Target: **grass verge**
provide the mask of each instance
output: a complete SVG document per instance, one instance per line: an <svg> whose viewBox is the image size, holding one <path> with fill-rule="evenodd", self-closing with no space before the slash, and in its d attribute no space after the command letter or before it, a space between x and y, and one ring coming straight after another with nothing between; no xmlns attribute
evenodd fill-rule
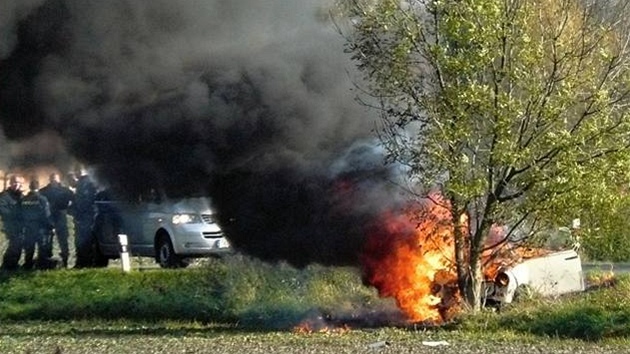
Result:
<svg viewBox="0 0 630 354"><path fill-rule="evenodd" d="M394 352L451 352L456 353L501 352L528 353L533 351L578 353L626 352L628 347L630 311L630 277L618 277L614 286L556 299L532 299L505 307L499 312L489 310L474 314L465 314L449 325L433 328L405 322L389 299L379 299L373 289L362 285L356 269L312 266L299 270L283 264L273 265L239 256L210 261L203 266L182 270L154 269L124 273L115 268L99 269L40 271L24 273L0 273L0 352L5 353L148 353L173 351L168 348L187 353L210 352L320 352L361 352L379 350ZM423 345L425 341L446 341L449 345L436 348ZM306 323L309 331L295 331Z"/></svg>

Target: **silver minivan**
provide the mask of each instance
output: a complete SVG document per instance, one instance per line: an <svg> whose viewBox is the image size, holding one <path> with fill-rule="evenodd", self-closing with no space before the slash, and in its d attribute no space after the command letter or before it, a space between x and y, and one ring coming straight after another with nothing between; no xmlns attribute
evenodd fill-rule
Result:
<svg viewBox="0 0 630 354"><path fill-rule="evenodd" d="M215 217L209 198L196 197L173 200L169 199L153 202L140 202L136 203L106 200L96 201L97 213L94 229L98 243L98 250L101 256L107 259L119 258L121 249L118 234L127 234L129 252L134 256L154 257L161 267L170 268L185 267L188 263L188 259L193 258L217 256L230 252L231 248L229 243Z"/></svg>

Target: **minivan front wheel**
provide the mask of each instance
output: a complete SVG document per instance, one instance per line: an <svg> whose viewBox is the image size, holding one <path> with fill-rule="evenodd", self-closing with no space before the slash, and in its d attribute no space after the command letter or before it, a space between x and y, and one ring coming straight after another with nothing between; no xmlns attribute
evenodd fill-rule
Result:
<svg viewBox="0 0 630 354"><path fill-rule="evenodd" d="M156 250L156 261L161 267L166 268L179 268L186 267L187 264L179 256L175 254L172 243L167 235L162 235L157 239Z"/></svg>

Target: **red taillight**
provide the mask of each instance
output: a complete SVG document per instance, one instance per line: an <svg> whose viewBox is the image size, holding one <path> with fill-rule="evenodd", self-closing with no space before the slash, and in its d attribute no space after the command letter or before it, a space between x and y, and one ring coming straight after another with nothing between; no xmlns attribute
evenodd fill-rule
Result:
<svg viewBox="0 0 630 354"><path fill-rule="evenodd" d="M500 273L496 276L495 281L495 283L500 286L507 286L509 283L509 276L505 273Z"/></svg>

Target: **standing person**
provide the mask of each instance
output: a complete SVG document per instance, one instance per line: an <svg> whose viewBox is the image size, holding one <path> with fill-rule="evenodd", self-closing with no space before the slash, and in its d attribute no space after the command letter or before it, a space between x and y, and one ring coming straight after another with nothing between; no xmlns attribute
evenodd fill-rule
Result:
<svg viewBox="0 0 630 354"><path fill-rule="evenodd" d="M50 267L51 263L48 252L51 240L50 233L52 229L50 218L50 210L48 201L39 191L39 182L36 178L32 178L29 184L29 191L22 199L22 212L24 224L24 251L25 257L23 267L27 270L33 269L35 265L34 258L35 248L37 245L37 267L41 269L46 269Z"/></svg>
<svg viewBox="0 0 630 354"><path fill-rule="evenodd" d="M23 227L21 209L22 189L21 191L22 178L15 175L10 177L9 182L9 186L0 195L0 213L3 223L3 229L8 241L8 245L3 257L2 265L2 269L9 270L16 270L21 256L23 241Z"/></svg>
<svg viewBox="0 0 630 354"><path fill-rule="evenodd" d="M75 245L76 259L75 268L81 268L94 266L94 245L95 241L93 235L92 229L95 216L95 206L96 188L86 171L82 170L77 182L74 200L72 206L72 214L74 218L75 228Z"/></svg>
<svg viewBox="0 0 630 354"><path fill-rule="evenodd" d="M74 197L74 193L67 187L61 184L59 174L53 172L49 177L49 184L41 189L40 193L47 198L50 206L51 220L59 246L62 263L63 268L67 268L69 255L69 244L68 242L69 236L67 220L67 211ZM53 243L50 241L48 253L50 258L52 255L52 249Z"/></svg>

